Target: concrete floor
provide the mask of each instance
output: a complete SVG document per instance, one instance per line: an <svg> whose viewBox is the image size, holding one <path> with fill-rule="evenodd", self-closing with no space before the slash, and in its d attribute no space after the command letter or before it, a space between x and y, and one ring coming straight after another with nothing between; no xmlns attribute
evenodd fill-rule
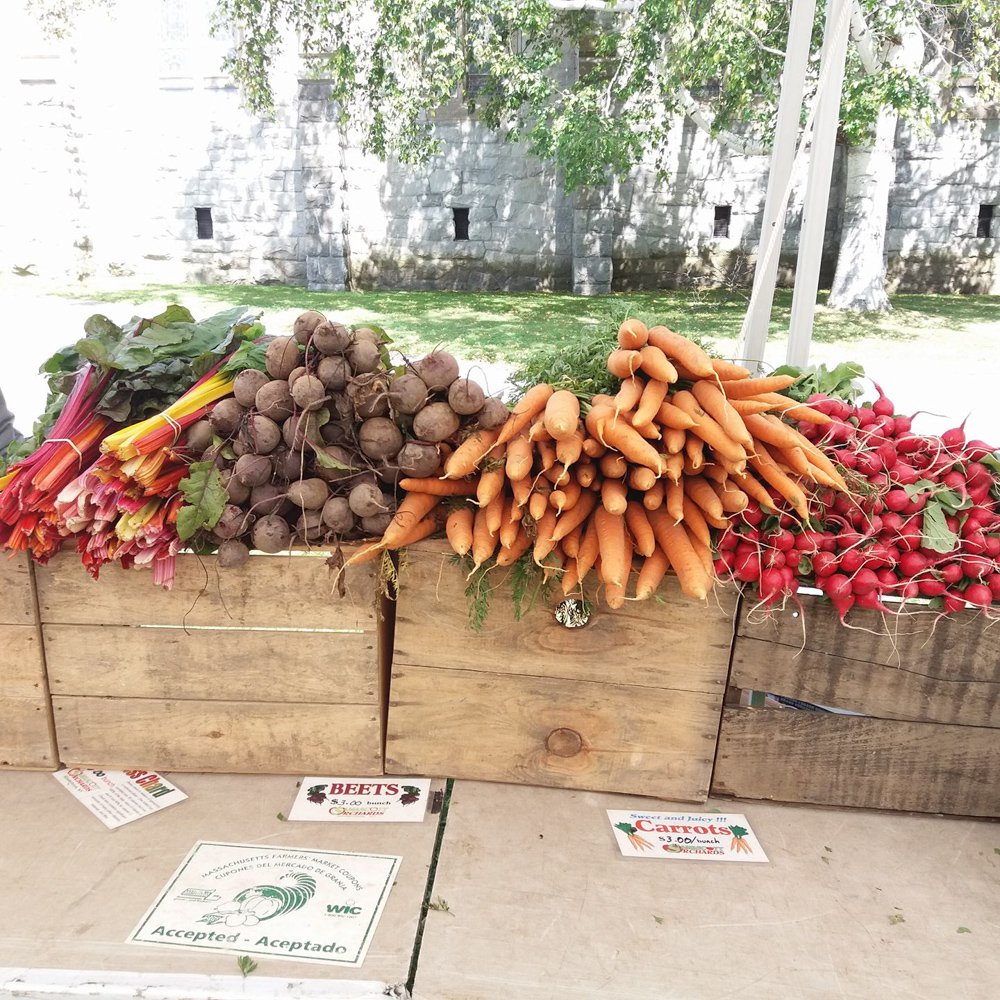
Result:
<svg viewBox="0 0 1000 1000"><path fill-rule="evenodd" d="M644 1000L844 1000L947 1000L995 995L1000 978L1000 825L986 821L712 800L706 809L745 813L771 861L766 866L635 860L620 857L605 814L607 808L671 809L671 804L625 796L455 782L418 953L413 996L419 1000L590 1000L620 997ZM294 778L174 774L188 801L109 833L45 773L0 772L0 997L149 997L180 1000L269 996L368 998L404 995L439 819L429 815L423 824L293 824L279 820L294 794ZM234 956L123 944L124 939L196 839L401 854L403 864L366 962L358 971L263 957L249 979L239 977Z"/></svg>

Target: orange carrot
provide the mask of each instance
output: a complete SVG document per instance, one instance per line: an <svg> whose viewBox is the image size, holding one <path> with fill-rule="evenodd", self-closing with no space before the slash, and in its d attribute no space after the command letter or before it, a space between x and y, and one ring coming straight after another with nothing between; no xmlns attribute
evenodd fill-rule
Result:
<svg viewBox="0 0 1000 1000"><path fill-rule="evenodd" d="M801 447L796 446L791 448L772 448L772 454L778 461L786 466L797 475L810 478L812 466L808 459L805 452Z"/></svg>
<svg viewBox="0 0 1000 1000"><path fill-rule="evenodd" d="M553 439L557 441L572 436L577 430L580 418L580 403L576 395L568 390L561 389L552 393L546 403L544 413L544 426Z"/></svg>
<svg viewBox="0 0 1000 1000"><path fill-rule="evenodd" d="M465 556L470 550L472 546L472 537L474 513L471 507L463 506L457 508L450 513L446 521L446 536L454 552L459 556Z"/></svg>
<svg viewBox="0 0 1000 1000"><path fill-rule="evenodd" d="M515 505L512 497L503 501L503 514L499 532L500 548L510 548L515 541L521 529L520 519L512 517Z"/></svg>
<svg viewBox="0 0 1000 1000"><path fill-rule="evenodd" d="M773 393L789 387L796 381L796 377L789 375L772 376L721 381L721 387L729 399L745 399L758 396L762 393Z"/></svg>
<svg viewBox="0 0 1000 1000"><path fill-rule="evenodd" d="M504 519L504 514L505 498L502 492L498 492L485 507L487 528L491 534L499 534L500 529Z"/></svg>
<svg viewBox="0 0 1000 1000"><path fill-rule="evenodd" d="M821 425L826 425L832 423L832 418L828 415L809 406L777 393L763 393L753 398L769 404L768 408L790 416L797 420L807 421Z"/></svg>
<svg viewBox="0 0 1000 1000"><path fill-rule="evenodd" d="M544 470L544 476L553 486L560 487L570 482L572 478L571 474L562 464L557 461L548 470Z"/></svg>
<svg viewBox="0 0 1000 1000"><path fill-rule="evenodd" d="M444 466L444 478L453 479L460 479L473 473L484 456L498 441L502 431L498 429L484 430L480 429L472 433L447 459ZM512 422L508 419L507 423L503 425L504 429Z"/></svg>
<svg viewBox="0 0 1000 1000"><path fill-rule="evenodd" d="M536 535L533 553L533 558L536 563L541 565L548 555L555 549L557 542L552 536L557 523L557 515L555 510L548 507L536 524Z"/></svg>
<svg viewBox="0 0 1000 1000"><path fill-rule="evenodd" d="M553 440L544 424L544 416L540 416L534 420L529 429L527 435L529 442L548 441Z"/></svg>
<svg viewBox="0 0 1000 1000"><path fill-rule="evenodd" d="M755 454L750 456L750 462L755 471L790 503L795 511L804 519L809 518L809 511L807 498L801 489L792 479L779 469L767 448L758 442Z"/></svg>
<svg viewBox="0 0 1000 1000"><path fill-rule="evenodd" d="M657 415L667 393L667 382L651 379L645 386L636 409L633 421L633 426L649 423Z"/></svg>
<svg viewBox="0 0 1000 1000"><path fill-rule="evenodd" d="M657 414L657 421L666 427L684 430L693 427L695 423L694 419L678 407L668 399L660 407Z"/></svg>
<svg viewBox="0 0 1000 1000"><path fill-rule="evenodd" d="M627 544L624 517L620 514L613 514L604 507L600 506L595 509L593 516L597 536L604 583L624 587L627 581L626 554Z"/></svg>
<svg viewBox="0 0 1000 1000"><path fill-rule="evenodd" d="M506 443L526 429L544 409L549 397L553 394L554 388L545 382L531 388L515 406L505 424L501 427L497 440L498 444Z"/></svg>
<svg viewBox="0 0 1000 1000"><path fill-rule="evenodd" d="M477 486L476 482L464 480L453 481L434 478L402 478L399 483L400 487L408 493L417 493L430 494L441 497L446 496L472 496L476 494Z"/></svg>
<svg viewBox="0 0 1000 1000"><path fill-rule="evenodd" d="M513 565L526 552L531 548L532 543L531 539L523 525L519 525L519 533L510 547L506 548L501 548L497 555L496 564L502 567Z"/></svg>
<svg viewBox="0 0 1000 1000"><path fill-rule="evenodd" d="M772 409L772 404L760 400L754 399L741 400L735 399L729 399L730 406L739 414L742 415L761 413Z"/></svg>
<svg viewBox="0 0 1000 1000"><path fill-rule="evenodd" d="M577 429L574 433L564 438L557 439L555 447L558 461L566 467L573 465L581 458L583 446L583 434Z"/></svg>
<svg viewBox="0 0 1000 1000"><path fill-rule="evenodd" d="M670 359L676 360L691 372L701 378L715 379L716 375L709 356L695 343L665 327L659 326L649 329L649 343L659 348Z"/></svg>
<svg viewBox="0 0 1000 1000"><path fill-rule="evenodd" d="M686 438L684 451L685 457L685 472L696 472L704 465L703 443L703 438L692 433ZM688 469L688 463L690 463L690 469Z"/></svg>
<svg viewBox="0 0 1000 1000"><path fill-rule="evenodd" d="M592 517L586 520L577 557L577 566L580 583L585 579L599 557L599 540L595 519Z"/></svg>
<svg viewBox="0 0 1000 1000"><path fill-rule="evenodd" d="M526 435L521 434L512 439L507 446L505 470L507 476L510 480L521 479L531 471L534 455L534 450Z"/></svg>
<svg viewBox="0 0 1000 1000"><path fill-rule="evenodd" d="M659 479L652 470L641 466L632 467L628 477L628 483L630 488L643 493L652 488Z"/></svg>
<svg viewBox="0 0 1000 1000"><path fill-rule="evenodd" d="M700 558L682 524L674 524L664 507L650 513L649 519L658 543L667 557L677 576L682 590L687 596L699 599L705 599L711 584L711 577L707 574Z"/></svg>
<svg viewBox="0 0 1000 1000"><path fill-rule="evenodd" d="M659 475L663 470L663 461L655 449L632 428L623 422L610 419L607 408L594 406L587 415L586 421L588 431L605 444L616 449L631 462L651 468Z"/></svg>
<svg viewBox="0 0 1000 1000"><path fill-rule="evenodd" d="M634 547L639 554L645 557L649 557L655 548L655 538L644 507L636 501L629 500L625 512L626 524L632 536Z"/></svg>
<svg viewBox="0 0 1000 1000"><path fill-rule="evenodd" d="M687 494L687 488L690 484L686 482L686 489L683 501L683 523L693 537L697 538L706 545L711 545L711 532L701 509Z"/></svg>
<svg viewBox="0 0 1000 1000"><path fill-rule="evenodd" d="M699 404L692 392L682 391L674 394L674 402L695 420L695 426L691 428L688 440L694 435L710 446L718 457L727 459L734 462L745 460L746 452L742 445L731 437ZM694 463L694 456L688 451Z"/></svg>
<svg viewBox="0 0 1000 1000"><path fill-rule="evenodd" d="M499 539L499 533L490 532L487 516L489 508L480 508L474 515L472 553L474 569L479 567L493 555Z"/></svg>
<svg viewBox="0 0 1000 1000"><path fill-rule="evenodd" d="M428 516L441 501L440 496L423 493L409 492L400 503L382 538L381 543L386 549L396 547L399 540L406 537L416 524Z"/></svg>
<svg viewBox="0 0 1000 1000"><path fill-rule="evenodd" d="M723 518L725 513L723 506L718 496L706 480L701 477L695 477L685 482L685 494L705 512L717 518Z"/></svg>
<svg viewBox="0 0 1000 1000"><path fill-rule="evenodd" d="M605 602L611 610L621 609L626 599L626 590L633 563L634 555L632 548L626 545L624 556L623 580L621 584L605 579ZM601 568L604 573L604 564L602 559Z"/></svg>
<svg viewBox="0 0 1000 1000"><path fill-rule="evenodd" d="M643 499L643 505L646 510L655 510L663 504L665 492L665 481L659 478L653 485L653 486L644 492Z"/></svg>
<svg viewBox="0 0 1000 1000"><path fill-rule="evenodd" d="M704 570L710 586L715 578L714 563L711 551L711 542L705 542L702 537L693 535L689 530L688 536L692 547L700 561Z"/></svg>
<svg viewBox="0 0 1000 1000"><path fill-rule="evenodd" d="M715 490L725 513L729 514L738 513L745 509L750 501L746 492L734 485L732 480L727 479L723 484L715 484Z"/></svg>
<svg viewBox="0 0 1000 1000"><path fill-rule="evenodd" d="M741 415L732 408L723 392L716 383L705 380L700 380L692 385L692 393L702 409L718 423L727 435L747 449L752 448L752 437Z"/></svg>
<svg viewBox="0 0 1000 1000"><path fill-rule="evenodd" d="M580 501L582 490L577 480L572 480L561 489L553 490L549 497L549 503L560 515L566 511L570 510Z"/></svg>
<svg viewBox="0 0 1000 1000"><path fill-rule="evenodd" d="M639 368L641 357L637 350L620 349L611 352L608 358L607 365L608 372L618 378L629 379Z"/></svg>
<svg viewBox="0 0 1000 1000"><path fill-rule="evenodd" d="M673 428L666 428L663 437L664 445L669 455L678 454L683 452L687 436L687 431Z"/></svg>
<svg viewBox="0 0 1000 1000"><path fill-rule="evenodd" d="M624 514L627 506L627 489L625 483L618 479L605 479L601 488L601 501L603 506L608 512L618 515Z"/></svg>
<svg viewBox="0 0 1000 1000"><path fill-rule="evenodd" d="M398 549L410 544L423 540L439 530L439 525L436 519L428 518L416 522L408 526L407 530L395 536L391 544L386 544L384 540L371 543L359 549L349 558L345 562L338 574L348 567L367 563L381 556L386 551Z"/></svg>
<svg viewBox="0 0 1000 1000"><path fill-rule="evenodd" d="M616 412L633 410L640 400L645 387L645 380L637 377L623 379L619 390L614 399Z"/></svg>
<svg viewBox="0 0 1000 1000"><path fill-rule="evenodd" d="M536 521L540 520L548 508L548 490L543 491L537 490L532 493L528 502L528 510L531 517Z"/></svg>
<svg viewBox="0 0 1000 1000"><path fill-rule="evenodd" d="M565 567L560 583L563 595L567 597L571 595L576 589L579 583L578 566L575 558L571 558Z"/></svg>
<svg viewBox="0 0 1000 1000"><path fill-rule="evenodd" d="M678 523L683 520L684 514L684 479L676 483L670 481L666 487L665 501L667 510L674 523Z"/></svg>
<svg viewBox="0 0 1000 1000"><path fill-rule="evenodd" d="M656 346L649 344L640 350L640 367L644 373L653 379L661 381L668 384L678 381L678 372L662 350Z"/></svg>
<svg viewBox="0 0 1000 1000"><path fill-rule="evenodd" d="M561 538L563 551L566 556L575 560L578 554L583 532L583 525L582 522ZM555 530L552 535L555 535Z"/></svg>
<svg viewBox="0 0 1000 1000"><path fill-rule="evenodd" d="M607 478L620 479L624 477L628 470L628 463L622 455L616 452L608 452L600 459L599 468L602 475Z"/></svg>
<svg viewBox="0 0 1000 1000"><path fill-rule="evenodd" d="M639 571L636 586L636 599L641 600L647 599L655 593L663 579L670 565L669 560L662 548L658 545L654 545L653 551L644 561Z"/></svg>
<svg viewBox="0 0 1000 1000"><path fill-rule="evenodd" d="M632 416L631 422L635 431L648 440L660 440L662 435L656 424L652 422L641 424Z"/></svg>
<svg viewBox="0 0 1000 1000"><path fill-rule="evenodd" d="M575 473L577 480L584 489L591 486L597 474L597 468L591 463L576 466Z"/></svg>
<svg viewBox="0 0 1000 1000"><path fill-rule="evenodd" d="M648 337L648 331L646 326L642 321L635 318L627 319L621 324L617 333L617 341L621 348L628 350L637 350L646 344Z"/></svg>
<svg viewBox="0 0 1000 1000"><path fill-rule="evenodd" d="M600 458L607 450L604 444L593 437L586 437L583 442L583 453L591 458Z"/></svg>
<svg viewBox="0 0 1000 1000"><path fill-rule="evenodd" d="M502 492L506 479L505 465L502 459L498 458L495 466L481 472L476 493L477 501L480 506L487 506Z"/></svg>
<svg viewBox="0 0 1000 1000"><path fill-rule="evenodd" d="M522 478L510 481L510 486L514 497L515 505L515 510L522 510L529 501L532 489L532 481L527 475Z"/></svg>
<svg viewBox="0 0 1000 1000"><path fill-rule="evenodd" d="M741 488L749 497L755 500L762 506L769 510L776 510L777 506L776 502L763 484L752 475L746 475L738 480Z"/></svg>
<svg viewBox="0 0 1000 1000"><path fill-rule="evenodd" d="M665 474L669 480L674 483L678 483L683 472L684 464L684 456L681 454L667 456L664 461ZM700 438L695 440L700 444Z"/></svg>
<svg viewBox="0 0 1000 1000"><path fill-rule="evenodd" d="M556 454L554 444L549 441L537 441L535 445L540 467L542 471L546 471L554 466L556 462Z"/></svg>
<svg viewBox="0 0 1000 1000"><path fill-rule="evenodd" d="M745 367L723 359L712 358L711 363L714 371L720 380L736 380L748 378L752 375L751 371Z"/></svg>

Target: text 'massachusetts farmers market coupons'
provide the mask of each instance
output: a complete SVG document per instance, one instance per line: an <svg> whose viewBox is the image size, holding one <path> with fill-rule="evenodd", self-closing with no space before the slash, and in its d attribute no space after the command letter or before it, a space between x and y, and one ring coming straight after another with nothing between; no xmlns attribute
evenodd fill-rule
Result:
<svg viewBox="0 0 1000 1000"><path fill-rule="evenodd" d="M619 810L606 810L621 854L627 857L705 861L768 862L768 859L743 814L674 814Z"/></svg>

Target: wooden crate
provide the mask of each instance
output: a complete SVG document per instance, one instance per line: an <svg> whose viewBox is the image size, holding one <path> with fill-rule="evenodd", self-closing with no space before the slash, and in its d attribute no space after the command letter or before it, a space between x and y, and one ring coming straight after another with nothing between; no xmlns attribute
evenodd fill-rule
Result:
<svg viewBox="0 0 1000 1000"><path fill-rule="evenodd" d="M697 802L707 796L730 653L735 595L721 593L720 604L689 601L671 583L664 602L629 603L617 612L597 605L586 627L569 629L556 622L551 607L540 602L516 622L509 593L503 587L494 594L482 632L470 630L462 571L448 561L446 545L430 542L408 548L401 564L387 740L387 770L397 774L425 774L579 789L620 791Z"/></svg>
<svg viewBox="0 0 1000 1000"><path fill-rule="evenodd" d="M53 732L52 716L39 623L33 569L24 553L11 558L0 557L0 712L0 768L55 770L58 765Z"/></svg>
<svg viewBox="0 0 1000 1000"><path fill-rule="evenodd" d="M74 555L60 556L38 572L39 601L60 758L66 763L159 770L264 773L316 773L381 774L384 720L383 677L387 667L372 563L345 574L346 595L336 595L322 554L253 555L249 564L236 570L219 570L213 557L180 555L172 590L156 589L145 572L109 567L93 582Z"/></svg>
<svg viewBox="0 0 1000 1000"><path fill-rule="evenodd" d="M736 688L762 691L864 714L861 718L808 711L727 707L724 712L712 792L750 798L978 816L1000 816L1000 632L985 628L983 618L968 613L947 621L927 612L892 622L894 636L874 634L884 630L881 615L851 612L852 629L841 625L829 603L804 595L804 616L789 609L761 622L740 614L730 683Z"/></svg>

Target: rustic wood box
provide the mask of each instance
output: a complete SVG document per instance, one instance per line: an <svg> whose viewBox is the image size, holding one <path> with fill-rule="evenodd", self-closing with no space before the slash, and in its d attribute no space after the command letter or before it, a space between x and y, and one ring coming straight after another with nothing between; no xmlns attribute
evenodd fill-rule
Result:
<svg viewBox="0 0 1000 1000"><path fill-rule="evenodd" d="M53 732L52 716L39 623L34 577L31 564L23 553L10 558L0 556L0 768L55 770L58 765Z"/></svg>
<svg viewBox="0 0 1000 1000"><path fill-rule="evenodd" d="M409 548L401 559L386 752L388 773L434 775L580 789L617 791L699 802L707 797L730 653L736 595L723 591L718 602L699 603L684 598L672 580L664 602L630 602L618 612L597 604L587 625L568 629L555 620L552 607L540 601L518 622L505 585L494 594L482 632L470 629L462 569L451 564L445 544L429 541Z"/></svg>
<svg viewBox="0 0 1000 1000"><path fill-rule="evenodd" d="M852 629L841 625L829 603L803 594L804 615L791 608L763 621L740 613L730 684L735 688L765 691L811 703L862 713L864 718L803 710L753 709L726 705L712 792L750 798L977 816L1000 816L1000 632L971 612L946 620L929 611L889 621L890 637L879 614L851 612Z"/></svg>
<svg viewBox="0 0 1000 1000"><path fill-rule="evenodd" d="M372 565L358 567L345 574L346 595L334 594L332 574L320 554L255 555L240 569L218 570L213 556L180 555L172 590L156 589L145 572L108 566L94 582L74 554L66 553L37 571L39 601L60 760L68 764L212 772L381 774L384 718L383 676L388 662L379 659L385 644Z"/></svg>

